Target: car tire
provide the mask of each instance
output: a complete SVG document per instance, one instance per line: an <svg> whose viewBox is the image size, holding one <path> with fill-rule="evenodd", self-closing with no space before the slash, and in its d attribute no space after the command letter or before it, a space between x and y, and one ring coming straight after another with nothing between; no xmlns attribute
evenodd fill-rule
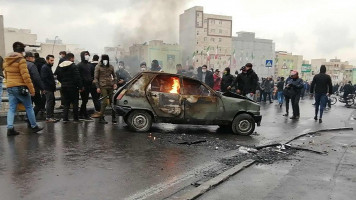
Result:
<svg viewBox="0 0 356 200"><path fill-rule="evenodd" d="M147 111L141 110L135 110L130 113L127 118L127 123L130 129L137 132L146 132L151 129L152 123L152 117Z"/></svg>
<svg viewBox="0 0 356 200"><path fill-rule="evenodd" d="M255 122L252 116L248 114L244 113L245 114L241 114L237 115L233 121L232 126L232 131L236 134L247 136L252 134L254 132L255 128Z"/></svg>

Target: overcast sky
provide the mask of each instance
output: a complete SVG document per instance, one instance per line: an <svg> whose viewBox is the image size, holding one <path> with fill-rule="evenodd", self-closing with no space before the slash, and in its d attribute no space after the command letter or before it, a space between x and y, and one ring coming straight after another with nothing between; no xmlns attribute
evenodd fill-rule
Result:
<svg viewBox="0 0 356 200"><path fill-rule="evenodd" d="M215 14L229 15L233 17L233 35L239 31L250 31L256 33L256 37L275 40L276 50L282 50L302 55L304 59L319 58L324 58L328 59L336 57L356 65L356 48L355 44L356 38L356 0L190 0L80 0L0 0L0 14L4 15L5 27L24 28L32 29L32 33L38 34L38 42L43 42L47 38L53 39L58 35L65 43L78 44L92 52L102 53L104 46L112 46L120 44L142 43L152 39L162 39L170 43L178 43L178 31L179 15L192 6L204 6L204 12Z"/></svg>

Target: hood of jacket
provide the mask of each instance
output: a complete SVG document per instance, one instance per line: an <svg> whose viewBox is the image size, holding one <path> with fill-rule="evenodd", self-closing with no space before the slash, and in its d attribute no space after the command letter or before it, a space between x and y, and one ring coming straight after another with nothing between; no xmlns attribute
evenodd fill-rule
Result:
<svg viewBox="0 0 356 200"><path fill-rule="evenodd" d="M81 62L85 63L89 63L87 62L89 61L85 60L85 53L89 53L88 54L90 53L87 51L83 51L80 53L81 61Z"/></svg>
<svg viewBox="0 0 356 200"><path fill-rule="evenodd" d="M24 59L23 55L19 53L15 52L10 53L7 57L6 56L4 60L8 65L9 66L15 62L16 62L23 58Z"/></svg>
<svg viewBox="0 0 356 200"><path fill-rule="evenodd" d="M320 68L320 73L324 73L325 75L326 71L326 68L323 64Z"/></svg>
<svg viewBox="0 0 356 200"><path fill-rule="evenodd" d="M73 64L73 62L69 61L64 61L58 66L61 67L67 67Z"/></svg>

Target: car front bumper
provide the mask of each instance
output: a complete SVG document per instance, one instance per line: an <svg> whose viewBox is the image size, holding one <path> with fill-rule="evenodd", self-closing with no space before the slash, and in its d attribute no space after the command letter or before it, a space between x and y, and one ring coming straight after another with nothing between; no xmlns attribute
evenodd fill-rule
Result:
<svg viewBox="0 0 356 200"><path fill-rule="evenodd" d="M258 127L259 126L261 125L262 116L260 115L254 115L253 117Z"/></svg>

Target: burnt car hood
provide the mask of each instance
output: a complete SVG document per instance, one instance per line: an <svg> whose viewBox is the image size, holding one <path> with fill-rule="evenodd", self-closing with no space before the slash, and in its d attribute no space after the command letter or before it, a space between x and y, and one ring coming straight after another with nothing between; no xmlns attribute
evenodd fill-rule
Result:
<svg viewBox="0 0 356 200"><path fill-rule="evenodd" d="M240 95L239 94L228 91L229 92L222 93L222 96L230 97L234 98L243 99L253 102L256 102L244 96Z"/></svg>

